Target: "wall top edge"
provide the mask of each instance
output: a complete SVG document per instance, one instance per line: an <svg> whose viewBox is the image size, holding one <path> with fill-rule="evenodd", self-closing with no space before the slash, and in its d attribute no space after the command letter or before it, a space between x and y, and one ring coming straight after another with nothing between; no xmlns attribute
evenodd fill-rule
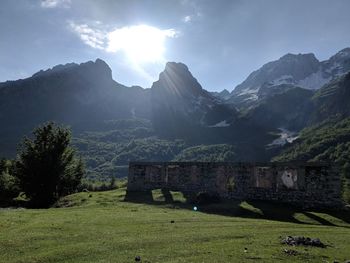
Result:
<svg viewBox="0 0 350 263"><path fill-rule="evenodd" d="M185 166L198 165L206 165L210 164L216 166L224 165L229 166L266 166L270 167L289 166L316 167L322 167L326 166L328 167L332 166L336 166L336 163L326 162L155 162L135 161L131 161L133 162L129 162L129 167L131 166L144 165L181 165Z"/></svg>

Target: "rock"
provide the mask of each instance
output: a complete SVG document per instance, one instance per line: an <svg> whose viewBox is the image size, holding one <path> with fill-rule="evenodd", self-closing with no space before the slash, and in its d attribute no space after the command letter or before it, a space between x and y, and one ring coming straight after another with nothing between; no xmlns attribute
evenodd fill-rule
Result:
<svg viewBox="0 0 350 263"><path fill-rule="evenodd" d="M295 250L289 249L285 249L283 250L285 254L286 252L286 254L294 256L298 254L299 253Z"/></svg>
<svg viewBox="0 0 350 263"><path fill-rule="evenodd" d="M287 236L286 238L282 240L282 243L285 244L293 246L303 245L304 246L312 246L324 248L326 245L322 243L320 239L318 238L313 239L309 237L299 236Z"/></svg>

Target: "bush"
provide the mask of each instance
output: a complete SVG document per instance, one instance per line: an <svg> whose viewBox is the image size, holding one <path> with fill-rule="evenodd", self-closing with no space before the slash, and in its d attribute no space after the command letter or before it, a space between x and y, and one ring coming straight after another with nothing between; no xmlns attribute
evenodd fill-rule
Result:
<svg viewBox="0 0 350 263"><path fill-rule="evenodd" d="M19 183L16 177L15 177L10 174L11 166L12 165L10 161L5 161L7 160L4 159L0 160L0 199L3 203L7 204L12 202L12 199L18 196L20 192Z"/></svg>

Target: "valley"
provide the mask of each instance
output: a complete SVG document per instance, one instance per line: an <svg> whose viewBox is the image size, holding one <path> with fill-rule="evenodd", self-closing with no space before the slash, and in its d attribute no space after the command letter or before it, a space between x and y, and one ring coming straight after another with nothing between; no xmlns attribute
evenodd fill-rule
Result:
<svg viewBox="0 0 350 263"><path fill-rule="evenodd" d="M248 76L246 80L231 92L226 91L213 93L209 92L202 87L184 63L169 62L149 90L137 86L127 87L113 80L110 67L103 61L99 59L80 64L73 63L55 66L51 69L41 71L26 79L0 83L0 121L2 125L0 131L0 157L13 158L18 144L23 136L28 135L34 127L48 121L54 121L70 127L73 132L73 143L86 163L88 179L107 181L112 177L126 177L128 161L210 160L215 161L268 161L274 158L278 160L278 155L286 149L293 149L298 143L299 134L312 125L344 119L350 116L349 103L350 91L350 52L346 47L328 60L319 62L313 54L288 54L275 61L266 64ZM346 158L341 165L350 162ZM338 126L333 126L335 134ZM333 154L326 157L334 159ZM311 160L317 156L309 156Z"/></svg>

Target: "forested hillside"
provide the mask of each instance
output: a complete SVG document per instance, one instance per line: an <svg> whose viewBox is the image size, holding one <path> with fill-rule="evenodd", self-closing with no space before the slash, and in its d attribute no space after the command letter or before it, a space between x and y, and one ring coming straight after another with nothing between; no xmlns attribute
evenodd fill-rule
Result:
<svg viewBox="0 0 350 263"><path fill-rule="evenodd" d="M345 185L344 194L347 200L350 200L350 121L350 117L342 120L335 119L329 120L317 125L306 128L302 130L298 139L290 145L286 146L279 155L272 159L274 161L324 161L338 164L342 175L343 176Z"/></svg>

